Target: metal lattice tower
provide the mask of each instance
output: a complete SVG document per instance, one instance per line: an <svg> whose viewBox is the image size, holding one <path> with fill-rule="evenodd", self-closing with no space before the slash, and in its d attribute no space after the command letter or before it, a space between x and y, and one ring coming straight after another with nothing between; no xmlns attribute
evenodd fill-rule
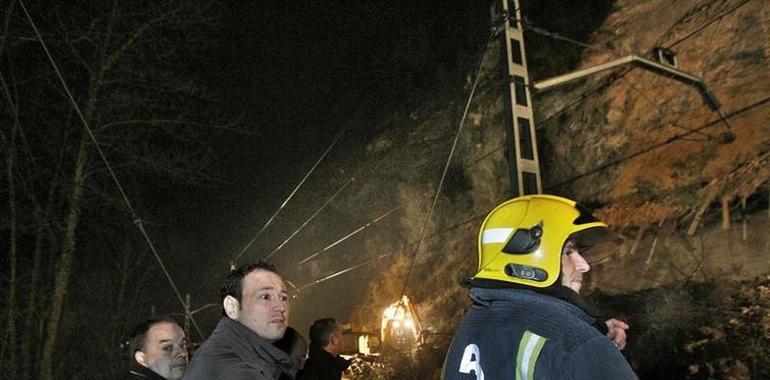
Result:
<svg viewBox="0 0 770 380"><path fill-rule="evenodd" d="M529 194L542 193L542 187L532 106L529 84L530 82L527 67L520 8L518 0L494 0L492 7L492 13L493 21L498 29L501 48L501 59L507 86L507 93L504 99L506 135L511 184L510 189L512 197Z"/></svg>

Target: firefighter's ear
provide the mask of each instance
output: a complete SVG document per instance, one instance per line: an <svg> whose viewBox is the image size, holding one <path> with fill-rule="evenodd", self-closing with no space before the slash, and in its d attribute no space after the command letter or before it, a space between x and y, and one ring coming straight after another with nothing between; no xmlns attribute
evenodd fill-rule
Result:
<svg viewBox="0 0 770 380"><path fill-rule="evenodd" d="M145 367L147 367L146 359L145 357L145 353L141 351L136 351L134 354L134 358L136 362Z"/></svg>
<svg viewBox="0 0 770 380"><path fill-rule="evenodd" d="M239 317L240 306L239 301L231 296L229 295L224 298L223 303L223 307L228 317L236 321Z"/></svg>

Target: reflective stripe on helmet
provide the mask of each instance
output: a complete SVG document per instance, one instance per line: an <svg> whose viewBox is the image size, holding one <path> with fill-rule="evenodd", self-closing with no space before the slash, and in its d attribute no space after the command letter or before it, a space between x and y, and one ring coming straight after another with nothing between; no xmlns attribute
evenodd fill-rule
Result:
<svg viewBox="0 0 770 380"><path fill-rule="evenodd" d="M503 243L507 242L511 234L515 230L512 228L491 228L483 231L482 235L481 244L488 244Z"/></svg>

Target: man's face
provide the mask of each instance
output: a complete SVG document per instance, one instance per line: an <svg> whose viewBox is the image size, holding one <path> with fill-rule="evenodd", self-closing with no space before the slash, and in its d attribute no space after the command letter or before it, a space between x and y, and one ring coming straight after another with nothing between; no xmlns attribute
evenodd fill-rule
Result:
<svg viewBox="0 0 770 380"><path fill-rule="evenodd" d="M336 324L334 331L330 334L328 347L328 351L334 355L340 355L342 348L342 330L340 326Z"/></svg>
<svg viewBox="0 0 770 380"><path fill-rule="evenodd" d="M135 358L139 364L149 368L161 376L167 379L180 379L186 367L188 361L187 342L183 331L177 324L169 322L160 322L151 326L147 332L145 340L145 345L144 349L135 353Z"/></svg>
<svg viewBox="0 0 770 380"><path fill-rule="evenodd" d="M264 270L256 270L246 275L243 280L242 297L236 319L261 337L272 342L282 338L288 325L289 310L288 295L284 282L280 276L275 273Z"/></svg>
<svg viewBox="0 0 770 380"><path fill-rule="evenodd" d="M583 274L590 271L590 266L584 258L580 254L576 244L572 241L568 241L563 249L561 263L561 281L563 285L572 289L577 293L580 293L583 279Z"/></svg>

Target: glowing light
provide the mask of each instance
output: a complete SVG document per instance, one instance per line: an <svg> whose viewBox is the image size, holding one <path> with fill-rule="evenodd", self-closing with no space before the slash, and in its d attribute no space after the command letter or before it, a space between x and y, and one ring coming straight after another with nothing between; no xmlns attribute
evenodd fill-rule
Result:
<svg viewBox="0 0 770 380"><path fill-rule="evenodd" d="M399 336L411 336L414 341L419 340L419 323L415 318L414 310L410 304L408 297L403 296L401 300L392 304L384 309L381 324L381 341L391 340L390 334L395 334Z"/></svg>

